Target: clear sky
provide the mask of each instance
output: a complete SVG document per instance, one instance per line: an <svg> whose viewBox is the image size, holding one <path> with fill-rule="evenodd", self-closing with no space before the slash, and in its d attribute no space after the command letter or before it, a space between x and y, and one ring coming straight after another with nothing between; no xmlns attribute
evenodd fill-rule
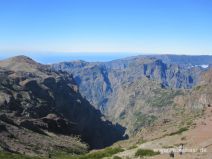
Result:
<svg viewBox="0 0 212 159"><path fill-rule="evenodd" d="M0 0L0 55L6 52L21 53L33 52L42 54L42 52L52 54L58 54L60 52L73 54L79 52L86 54L85 52L99 53L104 52L110 52L135 54L144 53L163 53L186 54L212 54L212 0Z"/></svg>

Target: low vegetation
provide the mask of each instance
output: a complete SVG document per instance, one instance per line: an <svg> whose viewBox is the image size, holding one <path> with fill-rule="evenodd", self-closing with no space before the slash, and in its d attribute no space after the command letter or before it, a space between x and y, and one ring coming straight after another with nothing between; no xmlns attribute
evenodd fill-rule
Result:
<svg viewBox="0 0 212 159"><path fill-rule="evenodd" d="M135 114L134 112L133 124L133 128L135 132L139 130L140 130L141 127L146 127L152 125L157 118L156 116L152 115L150 115L144 114L140 112L136 112Z"/></svg>
<svg viewBox="0 0 212 159"><path fill-rule="evenodd" d="M118 156L114 156L113 159L122 159L122 158Z"/></svg>
<svg viewBox="0 0 212 159"><path fill-rule="evenodd" d="M138 147L135 145L133 145L129 147L128 150L134 149Z"/></svg>
<svg viewBox="0 0 212 159"><path fill-rule="evenodd" d="M156 94L155 95L154 97L149 99L148 101L147 99L147 104L148 102L151 106L160 107L171 105L173 104L173 100L176 96L183 95L183 93L182 92L178 90L179 91L174 91L159 89L154 90L152 91Z"/></svg>
<svg viewBox="0 0 212 159"><path fill-rule="evenodd" d="M105 157L109 157L113 156L113 155L123 151L125 150L119 147L113 148L109 147L111 148L107 148L105 149L100 151L94 152L87 154L84 155L79 157L79 158L76 159L101 159Z"/></svg>
<svg viewBox="0 0 212 159"><path fill-rule="evenodd" d="M138 149L136 153L135 154L136 157L151 156L159 155L160 153L161 152L156 152L152 150L148 149Z"/></svg>
<svg viewBox="0 0 212 159"><path fill-rule="evenodd" d="M167 149L174 148L174 146L162 146L162 148Z"/></svg>
<svg viewBox="0 0 212 159"><path fill-rule="evenodd" d="M71 153L64 153L64 152L53 154L52 153L51 158L58 159L101 159L105 157L111 157L116 154L125 150L119 147L113 147L115 148L110 147L103 150L98 151L85 154L79 155L74 155ZM49 157L44 158L36 157L31 157L23 155L10 153L6 152L0 152L0 159L46 159ZM117 156L114 156L114 159L121 159Z"/></svg>
<svg viewBox="0 0 212 159"><path fill-rule="evenodd" d="M0 151L0 159L42 159L44 158L36 157L31 157L23 155L12 153Z"/></svg>
<svg viewBox="0 0 212 159"><path fill-rule="evenodd" d="M169 136L180 134L185 131L189 130L188 129L187 127L182 127L184 128L181 128L175 132L169 134Z"/></svg>

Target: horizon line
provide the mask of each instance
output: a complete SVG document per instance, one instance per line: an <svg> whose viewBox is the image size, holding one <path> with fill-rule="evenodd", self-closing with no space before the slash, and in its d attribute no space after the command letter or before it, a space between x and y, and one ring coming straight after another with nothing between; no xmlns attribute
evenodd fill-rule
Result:
<svg viewBox="0 0 212 159"><path fill-rule="evenodd" d="M0 54L2 53L17 54L21 55L28 54L44 54L42 55L53 53L50 55L56 55L60 54L64 55L68 55L77 53L91 55L100 55L111 54L109 55L116 53L114 54L124 55L128 55L132 54L132 56L137 55L181 55L196 56L201 55L212 55L212 51L211 53L188 53L184 52L184 53L168 52L153 52L131 51L39 51L15 50L0 50Z"/></svg>

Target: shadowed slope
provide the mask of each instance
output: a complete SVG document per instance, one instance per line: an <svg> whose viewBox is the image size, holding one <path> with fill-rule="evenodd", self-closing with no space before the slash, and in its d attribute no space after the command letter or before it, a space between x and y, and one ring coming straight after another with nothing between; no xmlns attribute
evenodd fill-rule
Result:
<svg viewBox="0 0 212 159"><path fill-rule="evenodd" d="M118 125L114 125L110 122L105 120L101 113L92 106L91 106L89 102L82 97L79 92L72 75L62 72L51 71L48 66L42 65L37 63L31 59L23 56L19 56L0 62L0 116L1 123L15 138L21 139L24 136L17 136L18 131L22 132L24 128L31 131L32 134L35 133L48 136L48 131L60 135L66 135L68 136L79 135L82 141L87 142L91 148L100 148L111 145L113 143L118 140L123 139L124 130L125 129ZM1 145L5 148L12 149L11 144L22 145L23 149L26 149L28 143L18 143L14 140L10 140L11 146L7 136L1 135L0 143L6 143L7 146ZM38 138L28 139L30 140L39 140L35 142L43 142ZM13 131L13 126L15 126L17 131ZM46 144L41 145L40 150ZM2 131L3 134L8 131ZM24 132L28 134L30 132L26 131ZM66 144L62 146L69 147ZM29 140L23 140L27 142Z"/></svg>

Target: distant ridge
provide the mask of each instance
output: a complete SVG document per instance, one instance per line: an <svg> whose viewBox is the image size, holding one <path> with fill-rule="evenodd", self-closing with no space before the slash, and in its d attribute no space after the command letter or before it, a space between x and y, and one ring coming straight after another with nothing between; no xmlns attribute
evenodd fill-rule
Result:
<svg viewBox="0 0 212 159"><path fill-rule="evenodd" d="M212 62L212 56L198 56L164 55L141 55L105 62L98 62L100 63L92 62L63 62L51 65L53 69L66 71L72 75L79 86L79 90L86 99L94 106L107 116L111 121L118 121L126 127L129 133L133 134L138 130L145 126L145 122L138 124L136 120L139 115L141 119L146 118L152 121L159 114L157 111L153 113L153 116L149 115L152 113L150 110L161 106L168 107L172 105L175 96L182 94L184 90L190 90L199 84L201 75L202 72L207 71L208 67L203 67L200 65L210 65ZM138 114L137 110L141 110ZM128 113L129 109L131 113ZM163 98L159 96L164 96Z"/></svg>

